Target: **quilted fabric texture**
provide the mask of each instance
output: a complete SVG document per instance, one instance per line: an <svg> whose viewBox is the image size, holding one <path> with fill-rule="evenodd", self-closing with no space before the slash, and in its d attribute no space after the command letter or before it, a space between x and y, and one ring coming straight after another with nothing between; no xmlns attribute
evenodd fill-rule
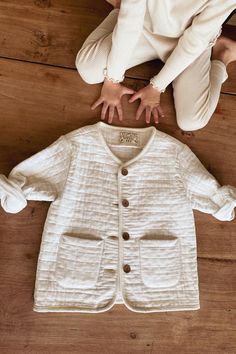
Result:
<svg viewBox="0 0 236 354"><path fill-rule="evenodd" d="M2 207L8 212L17 213L27 205L27 200L43 200L52 201L48 213L43 232L37 268L33 311L45 312L56 311L100 312L110 309L115 303L124 303L130 310L138 312L149 312L187 310L195 310L200 308L198 282L195 227L193 213L193 208L210 214L221 220L233 220L236 203L236 188L229 186L221 187L214 177L210 174L187 146L153 127L141 128L128 128L111 126L100 122L78 129L61 137L48 147L17 165L7 177L0 175L0 194Z"/></svg>

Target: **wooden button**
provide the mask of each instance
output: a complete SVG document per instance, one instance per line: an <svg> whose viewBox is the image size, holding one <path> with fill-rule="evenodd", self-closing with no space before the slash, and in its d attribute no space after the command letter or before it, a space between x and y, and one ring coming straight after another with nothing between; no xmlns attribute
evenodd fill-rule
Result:
<svg viewBox="0 0 236 354"><path fill-rule="evenodd" d="M128 232L123 232L122 236L124 240L128 240L130 237Z"/></svg>
<svg viewBox="0 0 236 354"><path fill-rule="evenodd" d="M125 176L128 175L128 170L126 168L122 168L121 173L123 173L121 174Z"/></svg>
<svg viewBox="0 0 236 354"><path fill-rule="evenodd" d="M124 199L122 200L122 204L124 207L128 207L129 205L129 204L128 200Z"/></svg>
<svg viewBox="0 0 236 354"><path fill-rule="evenodd" d="M130 266L127 264L126 263L123 267L123 269L125 273L129 273L131 270Z"/></svg>

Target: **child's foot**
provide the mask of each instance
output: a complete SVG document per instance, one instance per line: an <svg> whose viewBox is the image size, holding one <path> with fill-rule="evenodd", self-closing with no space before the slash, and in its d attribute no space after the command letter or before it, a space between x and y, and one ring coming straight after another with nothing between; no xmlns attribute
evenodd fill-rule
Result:
<svg viewBox="0 0 236 354"><path fill-rule="evenodd" d="M222 36L221 36L217 39L216 43L213 48L212 53L212 60L218 60L222 61L225 65L226 66L231 62L236 60L236 41L233 40L229 38Z"/></svg>
<svg viewBox="0 0 236 354"><path fill-rule="evenodd" d="M107 2L111 4L114 8L120 8L120 6L121 0L106 0Z"/></svg>

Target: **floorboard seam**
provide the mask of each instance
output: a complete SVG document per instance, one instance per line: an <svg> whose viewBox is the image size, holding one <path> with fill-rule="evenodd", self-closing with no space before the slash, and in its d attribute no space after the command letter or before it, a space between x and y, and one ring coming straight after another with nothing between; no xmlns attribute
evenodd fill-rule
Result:
<svg viewBox="0 0 236 354"><path fill-rule="evenodd" d="M30 60L23 60L21 59L8 57L0 56L0 59L10 60L24 63L28 63L37 65L41 65L55 68L64 69L75 71L77 71L76 70L75 66L74 68L65 66L55 65L46 63L29 61ZM127 79L138 80L142 81L149 82L149 79L143 78L134 77L134 76L125 75L126 80ZM221 94L227 94L225 95L235 96L236 94L236 92L229 92L221 91Z"/></svg>

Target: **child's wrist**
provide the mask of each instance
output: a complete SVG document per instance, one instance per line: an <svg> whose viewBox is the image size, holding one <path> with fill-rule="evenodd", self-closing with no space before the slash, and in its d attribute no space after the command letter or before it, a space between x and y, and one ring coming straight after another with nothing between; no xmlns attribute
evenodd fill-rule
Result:
<svg viewBox="0 0 236 354"><path fill-rule="evenodd" d="M124 75L121 80L116 79L109 76L108 76L107 72L107 68L104 68L103 72L104 76L104 81L107 80L105 81L109 81L115 84L122 82L124 79Z"/></svg>
<svg viewBox="0 0 236 354"><path fill-rule="evenodd" d="M108 78L104 78L104 80L103 84L107 86L116 86L120 85L120 82L114 82L111 80L106 79Z"/></svg>
<svg viewBox="0 0 236 354"><path fill-rule="evenodd" d="M149 83L153 88L161 93L164 93L165 91L165 87L164 89L159 87L155 82L153 78L152 78Z"/></svg>

